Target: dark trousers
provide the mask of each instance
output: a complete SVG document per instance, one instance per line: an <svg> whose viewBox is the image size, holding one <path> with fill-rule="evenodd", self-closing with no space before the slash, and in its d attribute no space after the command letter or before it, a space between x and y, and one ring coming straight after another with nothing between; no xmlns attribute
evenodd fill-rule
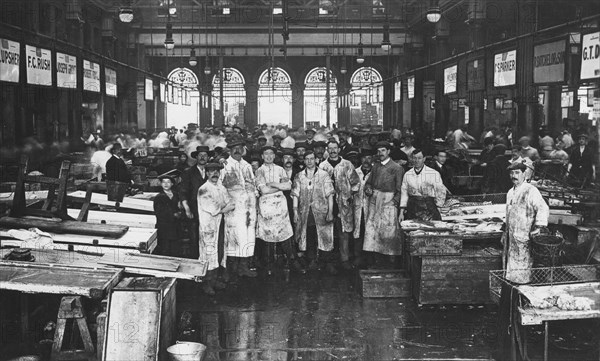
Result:
<svg viewBox="0 0 600 361"><path fill-rule="evenodd" d="M306 256L309 261L317 261L320 263L332 263L334 260L334 256L333 251L326 251L318 250L318 237L317 232L316 225L307 225L307 232L306 238L307 245L306 252Z"/></svg>

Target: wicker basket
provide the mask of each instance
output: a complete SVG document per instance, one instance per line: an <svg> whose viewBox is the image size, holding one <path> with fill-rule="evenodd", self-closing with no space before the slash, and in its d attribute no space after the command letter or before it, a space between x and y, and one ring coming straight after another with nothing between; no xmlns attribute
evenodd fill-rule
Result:
<svg viewBox="0 0 600 361"><path fill-rule="evenodd" d="M534 266L541 267L554 267L562 265L562 257L564 253L563 249L564 243L564 239L561 237L553 235L538 235L532 239L531 248L531 253L534 262Z"/></svg>

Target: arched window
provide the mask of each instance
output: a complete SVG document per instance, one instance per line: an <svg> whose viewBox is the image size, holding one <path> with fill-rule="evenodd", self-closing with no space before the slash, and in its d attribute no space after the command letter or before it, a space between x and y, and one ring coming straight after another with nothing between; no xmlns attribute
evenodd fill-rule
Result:
<svg viewBox="0 0 600 361"><path fill-rule="evenodd" d="M166 89L167 95L166 111L167 117L166 121L167 127L174 126L178 128L182 128L190 123L198 124L199 118L199 102L198 79L192 70L185 68L176 68L168 75L168 83Z"/></svg>
<svg viewBox="0 0 600 361"><path fill-rule="evenodd" d="M224 123L232 125L238 124L239 125L244 124L244 110L246 98L245 85L245 81L243 76L240 71L234 68L223 68L223 111ZM212 84L213 86L212 96L213 104L213 121L216 117L216 113L221 111L220 106L220 73L214 75Z"/></svg>
<svg viewBox="0 0 600 361"><path fill-rule="evenodd" d="M268 68L263 72L259 78L258 105L258 119L260 124L264 124L279 125L277 124L291 125L292 115L292 110L291 103L292 99L291 80L290 76L282 68Z"/></svg>
<svg viewBox="0 0 600 361"><path fill-rule="evenodd" d="M327 125L327 69L324 67L318 67L311 70L307 75L305 79L304 102L304 122L305 128L318 127L322 125ZM337 123L337 94L336 79L331 70L329 70L329 107L330 125Z"/></svg>
<svg viewBox="0 0 600 361"><path fill-rule="evenodd" d="M351 111L351 125L357 125L362 124L383 125L383 87L382 78L379 72L371 67L363 67L356 70L353 74L351 78L350 107Z"/></svg>

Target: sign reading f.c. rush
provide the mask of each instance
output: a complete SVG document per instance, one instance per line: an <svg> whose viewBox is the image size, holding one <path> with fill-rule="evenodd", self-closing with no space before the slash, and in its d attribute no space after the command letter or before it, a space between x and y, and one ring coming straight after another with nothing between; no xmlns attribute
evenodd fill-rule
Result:
<svg viewBox="0 0 600 361"><path fill-rule="evenodd" d="M583 35L582 40L582 57L580 79L591 79L600 77L600 32L591 33Z"/></svg>
<svg viewBox="0 0 600 361"><path fill-rule="evenodd" d="M514 85L516 84L516 50L500 53L495 55L494 60L494 87L498 87Z"/></svg>
<svg viewBox="0 0 600 361"><path fill-rule="evenodd" d="M96 92L100 92L100 64L96 63L85 60L83 60L83 89L89 91Z"/></svg>
<svg viewBox="0 0 600 361"><path fill-rule="evenodd" d="M19 75L20 53L20 44L16 42L5 39L0 39L0 81L14 82L17 83L19 82Z"/></svg>
<svg viewBox="0 0 600 361"><path fill-rule="evenodd" d="M51 86L52 84L52 60L51 51L47 49L39 48L30 45L26 45L26 56L27 62L26 66L27 72L27 84Z"/></svg>
<svg viewBox="0 0 600 361"><path fill-rule="evenodd" d="M63 88L77 88L77 58L74 56L57 52L56 57L57 86Z"/></svg>
<svg viewBox="0 0 600 361"><path fill-rule="evenodd" d="M533 67L534 71L534 83L544 83L563 82L565 77L565 66L566 40L561 40L559 41L538 45L534 47Z"/></svg>

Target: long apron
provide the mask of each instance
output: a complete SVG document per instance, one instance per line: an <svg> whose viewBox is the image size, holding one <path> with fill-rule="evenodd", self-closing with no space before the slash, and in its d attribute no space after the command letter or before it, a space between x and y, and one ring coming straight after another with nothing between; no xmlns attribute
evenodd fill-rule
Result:
<svg viewBox="0 0 600 361"><path fill-rule="evenodd" d="M435 199L433 197L413 196L409 196L407 204L407 210L406 219L416 219L425 221L436 220L441 220L441 215L435 203Z"/></svg>
<svg viewBox="0 0 600 361"><path fill-rule="evenodd" d="M256 216L256 199L254 193L247 192L245 189L240 188L236 189L229 189L229 194L235 204L235 209L231 212L225 214L225 231L226 255L233 257L250 257L254 255Z"/></svg>
<svg viewBox="0 0 600 361"><path fill-rule="evenodd" d="M369 205L368 212L365 224L365 230L363 250L373 252L389 255L402 255L402 236L398 221L398 210L393 202L394 192L385 192L374 190L372 195L369 200Z"/></svg>
<svg viewBox="0 0 600 361"><path fill-rule="evenodd" d="M207 271L209 271L219 268L218 249L219 230L223 215L219 213L217 216L213 216L207 212L201 211L199 213L199 260L208 263ZM224 257L222 263L224 266L226 261L226 257Z"/></svg>
<svg viewBox="0 0 600 361"><path fill-rule="evenodd" d="M293 236L293 232L288 212L287 201L283 193L280 191L275 193L263 195L259 198L258 205L257 228L257 237L267 242L282 242Z"/></svg>

